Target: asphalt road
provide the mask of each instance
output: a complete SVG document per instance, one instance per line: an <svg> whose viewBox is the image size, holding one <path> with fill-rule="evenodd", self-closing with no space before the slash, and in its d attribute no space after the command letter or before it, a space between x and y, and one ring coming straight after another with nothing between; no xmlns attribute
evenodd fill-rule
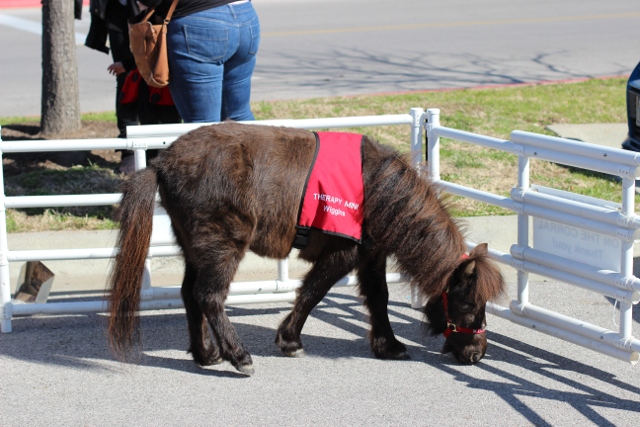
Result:
<svg viewBox="0 0 640 427"><path fill-rule="evenodd" d="M104 315L44 316L16 319L13 333L0 335L0 423L3 427L32 426L408 426L637 426L640 415L640 372L637 367L594 353L527 329L494 316L489 317L489 350L479 365L463 367L447 355L440 355L443 337L427 337L420 328L421 313L408 307L407 290L401 285L393 285L389 310L396 336L408 346L411 361L382 361L372 357L366 336L368 322L359 299L350 288L333 290L310 316L302 335L307 354L303 359L282 357L273 343L276 327L289 310L288 304L231 307L227 310L243 342L252 354L256 373L251 378L239 375L229 363L204 369L196 367L186 352L187 342L186 320L182 310L143 313L143 352L135 363L125 365L112 359L104 334ZM536 283L531 297L552 309L562 311L567 305L556 296L567 292L565 287L546 282ZM580 296L581 314L597 322L610 322L611 303L601 297Z"/></svg>
<svg viewBox="0 0 640 427"><path fill-rule="evenodd" d="M640 12L636 0L597 1L548 0L532 2L527 0L453 0L445 2L366 0L254 0L262 25L262 39L253 87L253 100L292 99L385 92L422 90L584 78L597 76L628 75L640 59L638 49ZM0 116L39 115L41 91L41 41L38 33L41 14L40 9L6 9L0 11ZM111 61L110 56L90 49L82 45L90 23L90 16L85 9L82 20L75 22L82 112L107 111L113 109L115 81L105 70Z"/></svg>
<svg viewBox="0 0 640 427"><path fill-rule="evenodd" d="M134 364L116 362L106 344L103 314L38 316L14 319L12 334L0 334L0 427L27 426L545 426L637 426L640 419L640 370L636 367L488 315L489 350L480 365L462 367L449 356L439 354L443 337L427 337L421 328L421 312L409 308L407 287L393 284L389 311L396 335L408 346L411 361L381 361L372 357L367 341L368 319L353 289L334 289L311 315L302 334L308 356L297 359L282 357L273 343L277 326L291 307L287 304L228 307L229 316L254 359L256 374L249 378L239 375L228 363L204 369L195 366L187 353L186 321L182 309L143 313L143 352ZM449 1L436 5L410 0L399 2L365 1L255 0L263 23L264 38L255 79L255 100L473 86L625 74L637 63L638 13L632 1L601 2L590 1ZM6 16L38 22L38 10L0 10L0 116L39 115L39 35L7 25ZM615 310L609 299L550 281L540 280L532 284L531 302L614 330ZM78 46L83 111L105 111L113 104L113 79L106 73L109 57ZM87 14L75 27L81 35L88 25ZM640 312L635 309L634 334L640 329ZM514 279L510 277L508 296L516 295Z"/></svg>

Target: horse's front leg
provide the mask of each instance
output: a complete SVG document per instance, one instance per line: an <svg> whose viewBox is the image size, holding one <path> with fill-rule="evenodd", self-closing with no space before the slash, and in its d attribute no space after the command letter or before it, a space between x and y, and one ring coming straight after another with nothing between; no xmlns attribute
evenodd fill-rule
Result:
<svg viewBox="0 0 640 427"><path fill-rule="evenodd" d="M388 317L388 307L389 294L386 279L386 257L368 251L360 247L360 259L358 267L358 274L360 292L364 299L364 304L369 310L371 323L370 342L371 348L375 356L382 359L405 359L409 358L406 347L395 336Z"/></svg>
<svg viewBox="0 0 640 427"><path fill-rule="evenodd" d="M278 329L275 342L285 356L298 357L304 354L303 346L300 337L301 332L305 322L314 307L320 302L335 283L350 272L355 267L357 254L355 244L344 241L348 243L338 250L326 248L316 260L313 266L304 278L302 286L298 290L294 306L291 312L281 323Z"/></svg>

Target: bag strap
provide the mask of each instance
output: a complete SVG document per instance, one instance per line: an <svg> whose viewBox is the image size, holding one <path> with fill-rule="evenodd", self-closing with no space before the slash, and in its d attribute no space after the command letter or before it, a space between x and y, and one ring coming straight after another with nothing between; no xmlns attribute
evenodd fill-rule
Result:
<svg viewBox="0 0 640 427"><path fill-rule="evenodd" d="M178 1L179 0L173 0L173 1L170 7L164 20L165 24L168 24L176 8ZM148 21L155 11L155 8L151 8L153 9L148 9L148 13L145 16L140 22L144 22Z"/></svg>
<svg viewBox="0 0 640 427"><path fill-rule="evenodd" d="M155 8L151 9L148 9L147 13L144 17L144 18L140 20L140 23L143 23L148 21L151 16L152 16L155 11Z"/></svg>
<svg viewBox="0 0 640 427"><path fill-rule="evenodd" d="M165 23L167 23L168 24L176 8L178 1L179 0L173 0L172 4L171 5L165 18Z"/></svg>

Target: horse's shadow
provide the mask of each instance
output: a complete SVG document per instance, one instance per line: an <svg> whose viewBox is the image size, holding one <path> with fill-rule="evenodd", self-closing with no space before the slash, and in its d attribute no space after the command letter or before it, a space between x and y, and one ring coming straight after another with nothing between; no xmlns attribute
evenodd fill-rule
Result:
<svg viewBox="0 0 640 427"><path fill-rule="evenodd" d="M41 364L51 364L73 368L103 370L116 369L102 361L117 361L109 347L106 333L107 317L101 314L80 315L34 316L13 319L13 333L0 335L0 355ZM348 358L373 358L368 341L368 319L358 297L341 294L336 296L340 302L336 302L331 294L314 309L308 322L314 322L323 335L302 333L303 343L308 356L333 359ZM226 372L215 367L203 369L194 364L186 350L189 344L185 314L181 309L157 314L144 313L141 317L141 345L129 359L119 361L145 366L150 366L199 374L219 376L239 376L236 372ZM263 308L228 307L227 312L240 338L251 354L260 357L284 357L274 343L278 324L288 313L291 306L287 304ZM421 342L421 328L416 326L416 318L397 312L392 315L401 321L393 322L394 330L401 341L404 337L410 342ZM407 343L409 353L418 353L419 346ZM396 303L390 302L390 311ZM339 310L342 314L336 314L331 311ZM341 336L335 336L337 330Z"/></svg>
<svg viewBox="0 0 640 427"><path fill-rule="evenodd" d="M396 334L407 346L412 359L442 371L471 388L491 392L535 425L550 425L525 400L531 397L545 398L566 403L597 425L613 425L597 409L615 409L640 413L638 398L627 399L616 396L610 388L617 388L640 398L640 388L630 382L626 382L607 371L528 344L508 336L491 331L489 335L489 346L485 360L472 368L462 367L450 356L440 354L443 337L426 337L424 328L416 325L423 315L409 308L405 302L390 301L389 311ZM0 356L41 364L52 364L76 369L116 371L120 369L110 352L105 331L106 319L105 315L91 314L73 316L33 317L14 319L14 333L0 335ZM367 337L367 316L357 296L341 294L330 294L312 313L309 320L312 325L308 334L303 329L302 340L309 357L332 359L373 359ZM185 315L182 311L174 311L142 316L142 350L130 363L144 367L152 367L214 377L245 378L230 366L197 367L186 352L188 346ZM275 330L288 311L289 305L275 305L269 308L228 307L228 313L242 340L254 356L265 358L283 357L274 343ZM593 387L593 380L608 384L608 388ZM562 382L563 387L548 386Z"/></svg>
<svg viewBox="0 0 640 427"><path fill-rule="evenodd" d="M372 358L368 337L368 318L358 297L341 294L337 296L339 303L330 295L313 310L301 337L306 352L309 357L318 357L330 359ZM182 313L178 315L158 316L142 326L144 340L143 344L144 352L139 362L146 365L209 375L241 376L235 372L217 371L217 367L201 369L193 363L190 356L182 353L180 358L166 358L155 353L168 349L183 350L188 348L186 322ZM284 357L275 344L276 330L279 323L290 310L289 305L263 309L233 306L228 308L227 312L242 342L246 345L249 352L254 356L270 358ZM395 311L392 316L399 321L391 323L399 339L405 341L409 353L419 354L421 347L410 343L423 341L422 328L416 326L416 318ZM314 334L305 333L309 328L309 323L314 323ZM390 302L390 311L394 305L407 309L406 305ZM259 322L268 317L268 324ZM430 343L440 348L442 344ZM181 331L175 330L177 323ZM339 310L341 314L336 314L334 310ZM319 330L328 334L318 334ZM336 336L335 331L339 331L340 336ZM171 342L167 342L168 337L172 337ZM176 338L183 343L177 343Z"/></svg>

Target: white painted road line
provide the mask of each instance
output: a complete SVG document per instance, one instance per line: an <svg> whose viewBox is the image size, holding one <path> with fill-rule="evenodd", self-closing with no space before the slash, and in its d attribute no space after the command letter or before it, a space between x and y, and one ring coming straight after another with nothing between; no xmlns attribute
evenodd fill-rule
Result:
<svg viewBox="0 0 640 427"><path fill-rule="evenodd" d="M41 36L42 36L42 24L34 21L18 18L3 14L0 14L0 25L4 25L9 27ZM75 41L76 45L84 45L86 34L75 32Z"/></svg>

